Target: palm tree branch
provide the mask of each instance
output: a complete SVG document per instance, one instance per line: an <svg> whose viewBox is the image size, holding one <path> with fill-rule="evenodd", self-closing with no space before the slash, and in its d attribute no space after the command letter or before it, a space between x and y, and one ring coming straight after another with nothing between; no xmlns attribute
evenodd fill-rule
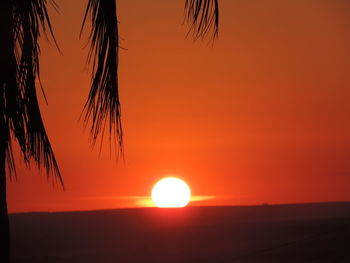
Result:
<svg viewBox="0 0 350 263"><path fill-rule="evenodd" d="M189 26L189 30L188 34L192 34L195 39L202 38L210 34L213 39L218 38L219 24L219 5L218 0L185 0L185 17L186 21Z"/></svg>
<svg viewBox="0 0 350 263"><path fill-rule="evenodd" d="M13 0L13 25L14 51L16 59L16 81L11 87L11 100L17 103L16 108L7 110L7 114L9 118L10 128L14 136L17 140L25 160L29 166L31 159L35 162L39 168L44 167L48 176L52 173L55 179L63 186L62 178L49 140L42 120L38 100L36 93L36 78L40 79L39 55L40 51L39 40L41 31L46 35L47 27L53 37L53 33L46 6L47 0L33 0L29 1L21 0Z"/></svg>
<svg viewBox="0 0 350 263"><path fill-rule="evenodd" d="M118 88L118 54L119 48L118 25L115 0L89 0L83 21L82 28L83 31L88 14L90 16L92 27L89 35L90 47L87 59L87 63L93 63L92 76L92 82L88 98L84 107L85 118L84 119L85 123L91 122L90 134L94 145L100 135L101 137L101 147L107 123L108 130L110 138L110 146L112 137L117 144L118 155L123 153L122 140L123 137L121 123L121 115Z"/></svg>

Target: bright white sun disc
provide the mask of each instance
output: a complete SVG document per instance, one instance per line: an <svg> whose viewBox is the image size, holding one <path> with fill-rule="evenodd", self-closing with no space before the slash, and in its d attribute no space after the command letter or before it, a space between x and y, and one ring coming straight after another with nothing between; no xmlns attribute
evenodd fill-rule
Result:
<svg viewBox="0 0 350 263"><path fill-rule="evenodd" d="M152 190L152 199L156 206L164 208L167 207L182 207L186 206L189 202L191 197L191 192L189 186L182 180L178 178L174 177L167 177L162 179L155 184Z"/></svg>

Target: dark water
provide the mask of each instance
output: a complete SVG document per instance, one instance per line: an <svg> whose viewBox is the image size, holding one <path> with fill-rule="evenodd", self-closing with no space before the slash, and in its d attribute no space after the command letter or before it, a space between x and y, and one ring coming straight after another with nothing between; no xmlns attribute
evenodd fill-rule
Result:
<svg viewBox="0 0 350 263"><path fill-rule="evenodd" d="M324 204L314 204L238 207L191 207L180 209L128 209L80 212L14 214L10 216L12 231L12 245L14 262L80 262L88 263L131 262L185 262L306 262L350 262L350 203L326 203Z"/></svg>

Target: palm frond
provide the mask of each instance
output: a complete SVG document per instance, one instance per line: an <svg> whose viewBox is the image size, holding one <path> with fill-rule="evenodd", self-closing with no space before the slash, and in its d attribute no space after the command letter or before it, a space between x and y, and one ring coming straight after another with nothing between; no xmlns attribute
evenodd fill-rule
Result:
<svg viewBox="0 0 350 263"><path fill-rule="evenodd" d="M0 151L4 150L10 174L15 171L15 167L14 162L11 143L11 129L13 129L13 120L17 119L21 120L18 108L21 107L20 98L20 91L16 83L17 67L16 58L14 50L14 40L13 31L12 31L14 22L13 15L13 6L11 0L6 0L1 4L0 27L0 33L2 38L0 42L0 121L0 133L1 147L5 147ZM16 128L19 130L24 126L19 124ZM18 136L23 141L23 137Z"/></svg>
<svg viewBox="0 0 350 263"><path fill-rule="evenodd" d="M199 38L203 38L211 33L211 37L214 39L218 37L219 23L219 7L218 0L185 0L185 18L189 27L189 34L192 34L195 40Z"/></svg>
<svg viewBox="0 0 350 263"><path fill-rule="evenodd" d="M118 91L118 53L119 49L118 26L116 7L116 0L89 0L81 29L83 30L88 15L90 15L92 27L89 37L90 45L90 49L88 55L87 62L93 64L91 89L83 111L85 114L85 123L91 122L90 134L94 145L100 135L102 147L103 137L105 133L106 125L108 125L110 144L113 138L118 155L123 153L122 141L123 137L122 130L120 105Z"/></svg>
<svg viewBox="0 0 350 263"><path fill-rule="evenodd" d="M18 143L28 166L32 160L36 163L39 168L44 167L48 176L52 173L57 180L63 185L62 178L51 146L43 124L36 92L36 79L40 78L39 69L39 57L40 49L38 41L40 36L40 31L46 33L47 27L53 36L52 29L46 6L47 0L12 0L11 21L11 34L12 48L8 51L12 56L11 63L14 64L15 72L10 73L11 79L7 80L5 84L6 88L2 91L4 96L4 115L8 130L13 134ZM8 149L12 156L11 143Z"/></svg>

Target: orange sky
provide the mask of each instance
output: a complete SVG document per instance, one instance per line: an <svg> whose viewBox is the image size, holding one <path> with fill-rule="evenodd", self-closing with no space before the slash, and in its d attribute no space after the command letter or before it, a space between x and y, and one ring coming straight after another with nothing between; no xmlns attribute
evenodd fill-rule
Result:
<svg viewBox="0 0 350 263"><path fill-rule="evenodd" d="M212 46L185 38L187 28L183 26L183 0L139 0L117 1L123 49L120 56L120 91L122 106L122 118L125 136L125 163L110 160L107 146L99 159L97 149L91 150L88 133L83 131L83 123L78 120L90 86L90 75L84 63L87 52L83 47L86 42L78 39L81 23L87 0L59 0L61 16L51 12L57 39L65 56L60 55L52 45L42 44L41 73L49 105L42 104L43 117L67 188L65 192L49 183L43 173L40 177L35 169L27 170L18 164L18 179L9 184L9 212L73 210L139 206L141 197L149 195L153 184L167 174L178 175L190 185L194 195L208 197L209 200L193 203L212 205L306 202L350 200L350 37L349 2L338 0L261 0L257 1L235 0L221 0L220 39Z"/></svg>

